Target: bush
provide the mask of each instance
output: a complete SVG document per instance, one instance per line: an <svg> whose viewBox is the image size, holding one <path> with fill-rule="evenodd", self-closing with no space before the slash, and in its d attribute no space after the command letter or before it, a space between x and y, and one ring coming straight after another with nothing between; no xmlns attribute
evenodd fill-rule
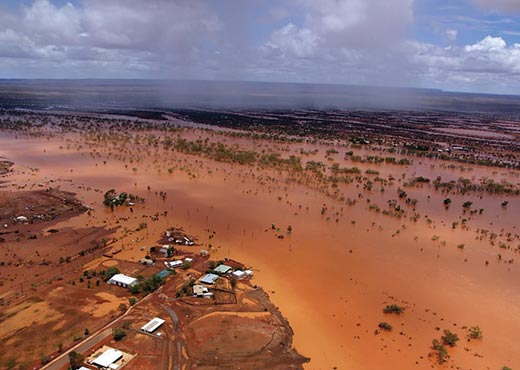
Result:
<svg viewBox="0 0 520 370"><path fill-rule="evenodd" d="M444 345L449 345L450 347L454 347L456 343L459 339L458 335L448 330L444 330L444 334L441 338Z"/></svg>
<svg viewBox="0 0 520 370"><path fill-rule="evenodd" d="M113 336L114 340L119 341L123 339L126 335L126 331L125 330L121 328L118 328L114 330Z"/></svg>
<svg viewBox="0 0 520 370"><path fill-rule="evenodd" d="M482 331L479 326L473 326L468 329L468 338L471 339L482 339L483 335L482 336Z"/></svg>
<svg viewBox="0 0 520 370"><path fill-rule="evenodd" d="M388 305L383 309L384 313L389 314L394 313L398 315L399 315L404 312L405 308L397 305L395 304L390 304L392 305Z"/></svg>
<svg viewBox="0 0 520 370"><path fill-rule="evenodd" d="M432 342L432 348L436 353L437 360L439 364L442 364L448 360L449 356L449 355L444 345L440 343L436 338Z"/></svg>
<svg viewBox="0 0 520 370"><path fill-rule="evenodd" d="M386 322L380 322L378 325L379 328L386 331L390 331L392 330L392 326Z"/></svg>

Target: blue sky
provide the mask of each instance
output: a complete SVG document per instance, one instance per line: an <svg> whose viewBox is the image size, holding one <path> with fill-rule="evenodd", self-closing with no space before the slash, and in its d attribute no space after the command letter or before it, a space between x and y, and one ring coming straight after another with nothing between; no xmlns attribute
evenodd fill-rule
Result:
<svg viewBox="0 0 520 370"><path fill-rule="evenodd" d="M239 80L384 85L424 87L461 91L520 94L520 0L219 0L20 0L5 0L0 3L0 78L145 78Z"/></svg>

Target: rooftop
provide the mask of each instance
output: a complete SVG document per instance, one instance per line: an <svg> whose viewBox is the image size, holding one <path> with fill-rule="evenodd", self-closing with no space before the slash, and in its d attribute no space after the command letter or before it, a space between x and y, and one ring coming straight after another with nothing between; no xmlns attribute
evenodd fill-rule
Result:
<svg viewBox="0 0 520 370"><path fill-rule="evenodd" d="M93 360L93 364L99 366L104 367L108 367L115 362L120 359L123 355L121 351L111 348L104 352L99 356L97 358Z"/></svg>
<svg viewBox="0 0 520 370"><path fill-rule="evenodd" d="M214 284L214 283L219 277L218 275L212 274L205 274L200 280L201 283L208 284Z"/></svg>
<svg viewBox="0 0 520 370"><path fill-rule="evenodd" d="M156 317L151 320L140 329L143 331L147 331L145 332L151 333L161 326L163 323L164 325L165 320L161 319Z"/></svg>
<svg viewBox="0 0 520 370"><path fill-rule="evenodd" d="M137 279L123 274L116 274L109 279L109 283L118 282L129 286L137 282Z"/></svg>
<svg viewBox="0 0 520 370"><path fill-rule="evenodd" d="M214 269L215 272L224 274L229 272L232 268L232 267L223 264L218 266Z"/></svg>

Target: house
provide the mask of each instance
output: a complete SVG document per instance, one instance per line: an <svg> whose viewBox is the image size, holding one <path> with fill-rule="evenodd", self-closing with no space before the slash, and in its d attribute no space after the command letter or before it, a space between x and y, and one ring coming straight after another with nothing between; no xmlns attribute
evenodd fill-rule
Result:
<svg viewBox="0 0 520 370"><path fill-rule="evenodd" d="M137 283L138 281L137 279L123 274L115 274L115 275L111 277L108 281L109 284L111 284L126 288L128 288Z"/></svg>
<svg viewBox="0 0 520 370"><path fill-rule="evenodd" d="M154 261L150 259L144 258L142 260L141 258L139 262L144 265L151 266L155 265L154 264Z"/></svg>
<svg viewBox="0 0 520 370"><path fill-rule="evenodd" d="M198 284L197 285L193 285L193 295L199 297L201 297L205 294L203 293L208 293L208 288L202 285Z"/></svg>
<svg viewBox="0 0 520 370"><path fill-rule="evenodd" d="M247 276L249 277L253 276L253 271L251 270L246 270L244 271Z"/></svg>
<svg viewBox="0 0 520 370"><path fill-rule="evenodd" d="M184 260L185 263L189 263L193 262L193 258L188 257L187 256Z"/></svg>
<svg viewBox="0 0 520 370"><path fill-rule="evenodd" d="M145 325L141 327L141 331L148 333L152 333L157 329L163 324L164 324L165 320L155 317L146 324Z"/></svg>
<svg viewBox="0 0 520 370"><path fill-rule="evenodd" d="M227 265L222 264L218 266L213 270L213 271L220 274L226 274L231 273L232 269L232 267Z"/></svg>
<svg viewBox="0 0 520 370"><path fill-rule="evenodd" d="M200 254L201 256L205 256L209 255L208 251L203 249L204 250L200 250Z"/></svg>
<svg viewBox="0 0 520 370"><path fill-rule="evenodd" d="M219 277L218 275L212 274L211 273L203 276L199 281L202 283L210 285L214 284L215 282Z"/></svg>
<svg viewBox="0 0 520 370"><path fill-rule="evenodd" d="M92 361L92 364L96 366L101 369L113 369L114 367L112 365L123 357L123 353L121 351L111 348L104 352L99 356ZM117 370L117 368L119 366L115 367Z"/></svg>
<svg viewBox="0 0 520 370"><path fill-rule="evenodd" d="M16 220L19 222L27 222L28 220L29 219L25 216L20 216L16 217Z"/></svg>
<svg viewBox="0 0 520 370"><path fill-rule="evenodd" d="M237 270L232 273L233 277L237 278L238 279L242 279L246 277L247 276L245 272L240 270Z"/></svg>

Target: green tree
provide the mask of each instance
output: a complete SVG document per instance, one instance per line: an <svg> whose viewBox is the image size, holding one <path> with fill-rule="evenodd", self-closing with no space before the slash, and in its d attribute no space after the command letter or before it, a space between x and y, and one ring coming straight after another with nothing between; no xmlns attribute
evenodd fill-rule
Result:
<svg viewBox="0 0 520 370"><path fill-rule="evenodd" d="M68 355L71 368L74 370L75 370L82 366L82 364L84 361L84 356L79 353L75 352L76 351L71 351Z"/></svg>
<svg viewBox="0 0 520 370"><path fill-rule="evenodd" d="M114 340L119 341L123 339L126 335L126 331L124 329L120 328L116 328L114 331L113 336Z"/></svg>
<svg viewBox="0 0 520 370"><path fill-rule="evenodd" d="M116 267L111 267L107 268L107 269L105 273L105 277L107 281L108 280L120 272Z"/></svg>

